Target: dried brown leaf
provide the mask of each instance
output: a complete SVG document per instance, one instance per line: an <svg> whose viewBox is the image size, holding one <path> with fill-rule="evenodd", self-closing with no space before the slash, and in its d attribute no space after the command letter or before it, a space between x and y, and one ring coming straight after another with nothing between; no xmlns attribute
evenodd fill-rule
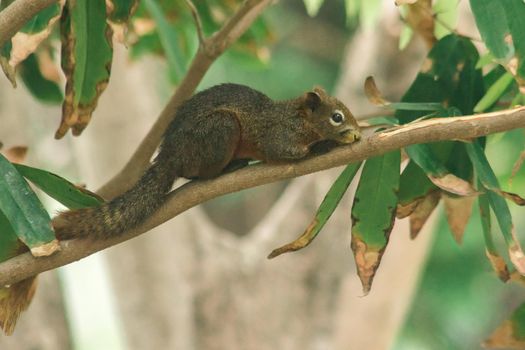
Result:
<svg viewBox="0 0 525 350"><path fill-rule="evenodd" d="M13 333L16 323L21 312L27 309L33 297L36 290L36 276L33 276L7 287L0 288L0 328L2 328L7 335L11 335Z"/></svg>
<svg viewBox="0 0 525 350"><path fill-rule="evenodd" d="M16 72L14 68L14 67L9 64L9 60L6 57L0 56L0 66L5 75L11 83L14 89L15 88L17 87L16 78Z"/></svg>
<svg viewBox="0 0 525 350"><path fill-rule="evenodd" d="M398 219L402 219L411 215L424 198L425 197L421 197L416 199L409 203L405 204L398 203L396 212L396 216Z"/></svg>
<svg viewBox="0 0 525 350"><path fill-rule="evenodd" d="M441 192L438 190L432 191L427 195L422 200L410 216L410 238L415 239L424 225L427 220L435 208L438 204L441 197Z"/></svg>
<svg viewBox="0 0 525 350"><path fill-rule="evenodd" d="M452 197L448 195L444 194L443 199L444 199L445 211L447 219L449 226L454 238L458 244L461 244L464 232L467 224L470 218L472 212L472 208L475 197L472 196L468 197Z"/></svg>
<svg viewBox="0 0 525 350"><path fill-rule="evenodd" d="M407 5L408 10L407 14L405 18L408 25L417 33L421 36L429 48L433 46L437 39L434 34L434 15L432 7L432 0L419 0L419 1L411 3Z"/></svg>
<svg viewBox="0 0 525 350"><path fill-rule="evenodd" d="M479 194L475 189L469 182L449 173L440 177L436 176L428 175L428 178L437 186L446 191L457 195L464 196L471 196Z"/></svg>
<svg viewBox="0 0 525 350"><path fill-rule="evenodd" d="M384 249L380 250L381 251L369 249L365 242L356 236L352 234L351 247L353 251L358 274L362 284L364 294L367 295L370 291L371 287L376 271L379 266L382 255L383 255Z"/></svg>
<svg viewBox="0 0 525 350"><path fill-rule="evenodd" d="M368 76L365 81L364 88L365 95L372 104L380 106L384 106L390 104L390 102L384 99L376 84L374 79L372 76Z"/></svg>
<svg viewBox="0 0 525 350"><path fill-rule="evenodd" d="M14 146L2 152L2 153L10 162L15 163L23 163L26 157L27 152L28 148L25 146Z"/></svg>
<svg viewBox="0 0 525 350"><path fill-rule="evenodd" d="M525 340L521 340L517 338L514 332L514 326L512 320L505 320L491 335L483 344L483 346L488 348L509 349L525 349Z"/></svg>
<svg viewBox="0 0 525 350"><path fill-rule="evenodd" d="M504 259L500 256L496 254L492 253L487 250L485 252L488 259L495 272L496 272L498 277L501 281L506 282L511 278L511 276L506 263Z"/></svg>
<svg viewBox="0 0 525 350"><path fill-rule="evenodd" d="M50 19L45 29L36 33L29 33L19 32L14 35L11 40L12 44L12 48L10 54L9 64L11 67L15 67L24 60L37 49L41 42L48 38L51 32L53 26L58 20L60 18L62 9L65 3L65 0L59 0L58 3L60 7L59 13L54 17Z"/></svg>
<svg viewBox="0 0 525 350"><path fill-rule="evenodd" d="M50 242L31 248L31 252L33 256L37 257L48 256L60 250L60 245L58 240L55 239Z"/></svg>
<svg viewBox="0 0 525 350"><path fill-rule="evenodd" d="M509 247L508 250L509 256L511 261L516 269L520 274L525 276L525 255L522 250L522 249L515 237L514 242L514 244ZM515 236L515 233L513 229L513 236Z"/></svg>
<svg viewBox="0 0 525 350"><path fill-rule="evenodd" d="M309 225L303 234L292 242L289 243L283 246L273 250L268 256L267 258L270 259L274 258L284 253L295 251L299 250L305 247L311 243L315 237L311 235L318 223L318 219L314 219Z"/></svg>
<svg viewBox="0 0 525 350"><path fill-rule="evenodd" d="M520 206L524 206L525 204L525 199L519 195L514 193L509 192L500 190L496 191L496 192L505 198L510 200L514 202L516 204Z"/></svg>

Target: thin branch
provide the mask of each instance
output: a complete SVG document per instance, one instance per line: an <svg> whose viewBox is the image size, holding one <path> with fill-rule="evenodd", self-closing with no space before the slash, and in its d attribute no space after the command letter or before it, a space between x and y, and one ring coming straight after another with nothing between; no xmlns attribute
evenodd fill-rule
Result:
<svg viewBox="0 0 525 350"><path fill-rule="evenodd" d="M201 19L197 10L194 4L191 0L186 0L187 5L190 9L193 18L195 23L197 34L200 46L205 45L205 40L206 40L203 32L203 28Z"/></svg>
<svg viewBox="0 0 525 350"><path fill-rule="evenodd" d="M110 199L123 192L134 184L142 174L149 164L150 159L160 142L164 131L172 120L176 109L183 101L191 96L210 66L219 55L242 35L267 6L271 4L273 0L246 0L232 17L226 22L222 28L208 39L200 47L194 58L186 75L157 120L122 170L98 190L98 194L105 198Z"/></svg>
<svg viewBox="0 0 525 350"><path fill-rule="evenodd" d="M49 257L34 258L28 252L0 264L0 286L11 284L41 272L55 268L75 261L101 250L125 241L161 224L179 214L203 202L222 195L265 184L304 175L361 160L413 144L450 140L474 138L494 133L525 127L525 106L520 108L476 115L451 118L435 118L383 131L372 135L355 144L339 147L325 154L294 163L278 165L258 164L224 175L212 180L190 182L174 190L165 204L140 227L108 240L94 241L87 239L61 242L62 250Z"/></svg>
<svg viewBox="0 0 525 350"><path fill-rule="evenodd" d="M26 23L35 15L42 10L59 1L57 0L16 0L0 12L0 47L20 30L23 26Z"/></svg>

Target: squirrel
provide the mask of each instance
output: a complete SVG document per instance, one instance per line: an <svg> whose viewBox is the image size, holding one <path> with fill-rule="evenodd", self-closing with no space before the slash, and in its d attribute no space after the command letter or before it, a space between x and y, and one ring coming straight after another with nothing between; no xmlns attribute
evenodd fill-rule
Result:
<svg viewBox="0 0 525 350"><path fill-rule="evenodd" d="M53 221L54 229L59 240L87 237L98 239L107 239L137 226L154 213L164 202L173 184L178 177L193 179L207 179L216 177L231 167L248 164L248 160L258 160L269 163L279 163L302 159L310 154L314 145L327 141L347 145L360 139L360 129L354 117L344 104L318 87L294 99L275 101L264 94L247 86L229 83L215 86L195 94L180 105L166 130L157 155L151 165L133 187L123 194L100 206L62 212Z"/></svg>

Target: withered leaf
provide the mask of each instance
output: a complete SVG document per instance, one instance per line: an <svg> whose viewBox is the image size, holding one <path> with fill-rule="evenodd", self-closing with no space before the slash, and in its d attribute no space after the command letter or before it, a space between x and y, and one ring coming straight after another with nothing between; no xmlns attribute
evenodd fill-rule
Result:
<svg viewBox="0 0 525 350"><path fill-rule="evenodd" d="M463 235L468 222L470 218L475 197L454 197L444 194L443 196L445 208L446 215L449 226L454 238L458 244L462 244Z"/></svg>

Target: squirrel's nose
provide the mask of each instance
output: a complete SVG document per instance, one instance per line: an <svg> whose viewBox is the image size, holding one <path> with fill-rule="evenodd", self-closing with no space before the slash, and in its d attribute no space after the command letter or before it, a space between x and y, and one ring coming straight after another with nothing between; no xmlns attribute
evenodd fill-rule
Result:
<svg viewBox="0 0 525 350"><path fill-rule="evenodd" d="M359 130L355 129L348 129L340 133L342 140L340 140L344 143L350 143L358 141L361 139L361 134Z"/></svg>

